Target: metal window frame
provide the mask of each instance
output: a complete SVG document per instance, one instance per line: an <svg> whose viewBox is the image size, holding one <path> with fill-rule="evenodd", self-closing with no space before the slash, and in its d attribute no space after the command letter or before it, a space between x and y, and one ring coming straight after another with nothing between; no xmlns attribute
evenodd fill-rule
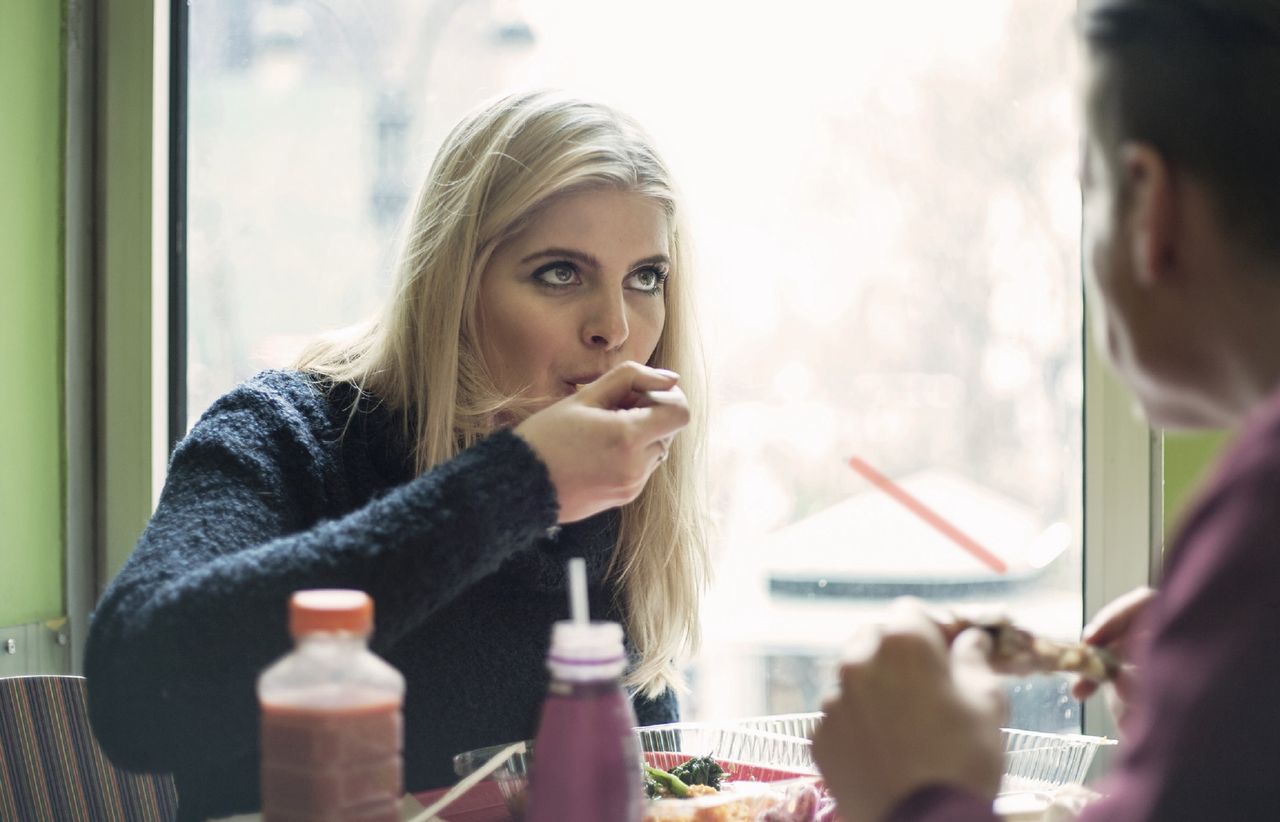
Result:
<svg viewBox="0 0 1280 822"><path fill-rule="evenodd" d="M169 21L168 194L168 320L167 443L169 452L185 433L187 422L187 282L186 251L187 223L187 118L189 19L189 3L185 0L170 0Z"/></svg>
<svg viewBox="0 0 1280 822"><path fill-rule="evenodd" d="M169 335L169 173L169 5L161 0L67 0L66 222L67 282L66 386L67 496L65 516L67 540L66 597L72 623L73 669L80 670L88 616L101 591L131 551L151 513L162 481L168 451Z"/></svg>
<svg viewBox="0 0 1280 822"><path fill-rule="evenodd" d="M67 0L64 36L65 61L64 226L64 440L65 462L64 523L64 599L71 641L71 672L81 673L84 641L90 612L97 597L100 560L96 534L97 509L96 486L97 393L95 389L96 359L95 218L96 118L95 62L97 42L95 4L90 0Z"/></svg>
<svg viewBox="0 0 1280 822"><path fill-rule="evenodd" d="M1162 438L1143 421L1130 392L1116 379L1092 342L1092 319L1086 314L1085 333L1084 576L1083 583L1085 622L1112 599L1138 586L1153 583L1159 573L1163 551ZM1084 733L1115 738L1117 734L1114 722L1099 697L1084 706ZM1099 757L1095 769L1106 767L1109 758L1106 752Z"/></svg>

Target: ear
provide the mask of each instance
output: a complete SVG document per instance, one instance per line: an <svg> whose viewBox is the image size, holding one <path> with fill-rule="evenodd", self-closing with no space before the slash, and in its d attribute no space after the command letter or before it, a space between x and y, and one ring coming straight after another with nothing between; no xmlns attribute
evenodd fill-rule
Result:
<svg viewBox="0 0 1280 822"><path fill-rule="evenodd" d="M1173 172L1163 154L1150 144L1130 143L1121 148L1123 183L1128 193L1127 229L1135 276L1139 285L1149 287L1169 282L1177 276L1176 232L1177 216L1177 200Z"/></svg>

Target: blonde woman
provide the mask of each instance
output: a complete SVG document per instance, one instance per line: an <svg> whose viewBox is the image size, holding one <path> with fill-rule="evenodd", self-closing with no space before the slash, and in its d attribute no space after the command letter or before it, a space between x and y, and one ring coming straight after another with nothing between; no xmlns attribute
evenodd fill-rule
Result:
<svg viewBox="0 0 1280 822"><path fill-rule="evenodd" d="M109 756L125 767L175 773L183 819L223 815L257 808L257 673L290 647L285 622L288 593L304 587L354 587L370 592L378 608L373 647L406 676L405 777L408 790L425 790L452 782L451 756L463 750L533 736L547 678L543 664L552 621L566 616L566 560L587 558L592 615L624 623L632 662L626 677L641 724L675 721L679 656L696 646L698 601L707 569L698 476L700 390L682 217L667 169L636 124L608 108L550 93L509 96L467 117L447 138L417 198L390 305L377 323L316 345L294 369L262 373L215 402L175 451L160 504L129 561L105 593L93 620L86 655L94 727Z"/></svg>

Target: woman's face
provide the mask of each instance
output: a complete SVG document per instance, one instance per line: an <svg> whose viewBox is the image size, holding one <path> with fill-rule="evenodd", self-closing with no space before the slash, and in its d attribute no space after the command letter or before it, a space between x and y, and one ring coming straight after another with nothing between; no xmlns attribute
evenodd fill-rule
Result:
<svg viewBox="0 0 1280 822"><path fill-rule="evenodd" d="M591 382L622 360L647 362L655 350L665 322L664 284L670 269L669 227L667 217L655 201L638 194L606 189L571 194L549 204L522 232L495 250L481 276L478 311L478 327L482 353L502 392L537 398L539 408L575 392L575 386Z"/></svg>

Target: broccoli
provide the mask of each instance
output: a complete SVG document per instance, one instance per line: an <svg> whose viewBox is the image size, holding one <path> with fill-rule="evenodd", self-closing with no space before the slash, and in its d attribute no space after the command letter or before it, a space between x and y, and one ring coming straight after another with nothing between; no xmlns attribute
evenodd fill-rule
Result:
<svg viewBox="0 0 1280 822"><path fill-rule="evenodd" d="M721 779L726 773L711 755L693 758L671 769L670 774L678 779L685 785L705 785L720 790Z"/></svg>
<svg viewBox="0 0 1280 822"><path fill-rule="evenodd" d="M659 798L663 796L673 796L677 798L687 798L689 794L689 788L687 784L673 774L651 766L646 763L644 767L644 779L646 794L651 798Z"/></svg>

